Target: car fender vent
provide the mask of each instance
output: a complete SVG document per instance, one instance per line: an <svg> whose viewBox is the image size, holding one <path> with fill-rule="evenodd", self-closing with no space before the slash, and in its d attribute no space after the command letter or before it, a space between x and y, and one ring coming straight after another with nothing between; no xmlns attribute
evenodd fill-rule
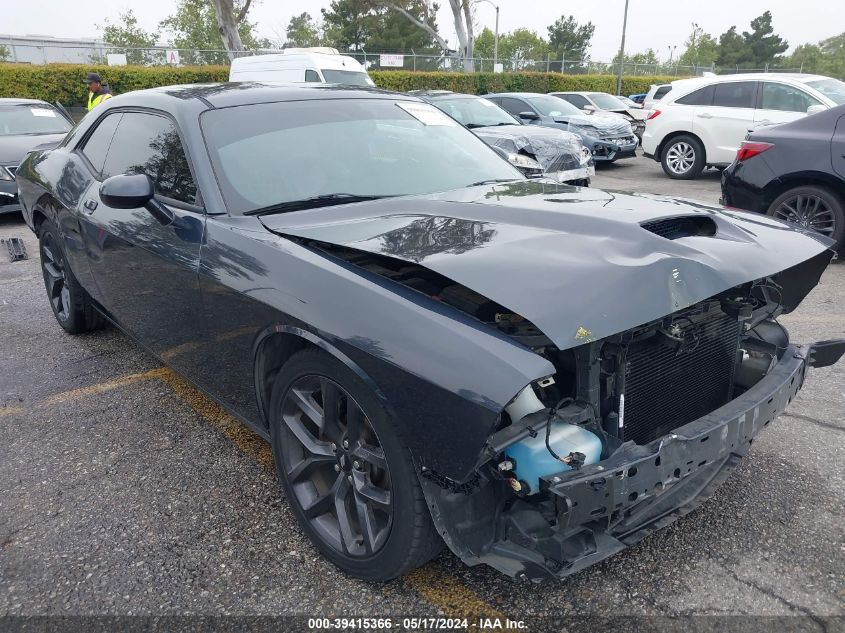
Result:
<svg viewBox="0 0 845 633"><path fill-rule="evenodd" d="M717 226L713 218L700 216L680 216L643 222L640 226L646 230L664 238L671 240L687 237L699 236L712 237L717 233Z"/></svg>

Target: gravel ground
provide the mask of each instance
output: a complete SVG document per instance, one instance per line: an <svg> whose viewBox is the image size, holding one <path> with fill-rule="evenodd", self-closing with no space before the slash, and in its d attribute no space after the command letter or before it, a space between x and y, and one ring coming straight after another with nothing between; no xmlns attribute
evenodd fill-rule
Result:
<svg viewBox="0 0 845 633"><path fill-rule="evenodd" d="M322 560L301 534L277 487L267 445L113 328L76 338L63 334L48 308L40 275L36 241L19 217L0 217L0 237L24 237L31 259L13 264L0 257L0 616L68 615L133 616L185 615L414 616L445 614L529 619L538 628L582 630L573 623L587 617L709 615L790 616L766 622L765 629L840 630L845 610L845 364L812 372L803 391L782 417L758 438L745 461L713 498L701 508L630 549L557 584L526 587L485 568L468 568L448 552L411 576L378 586L350 579ZM845 265L830 266L820 284L796 312L783 318L795 341L845 337ZM657 163L641 158L598 169L594 186L681 195L714 203L719 198L718 173L710 170L699 180L689 183L667 180ZM667 630L674 620L637 620ZM748 630L754 620L735 620Z"/></svg>

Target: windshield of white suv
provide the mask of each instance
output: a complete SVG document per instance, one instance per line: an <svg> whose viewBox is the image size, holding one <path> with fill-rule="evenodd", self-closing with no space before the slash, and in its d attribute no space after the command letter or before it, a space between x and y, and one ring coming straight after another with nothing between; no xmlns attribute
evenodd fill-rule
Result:
<svg viewBox="0 0 845 633"><path fill-rule="evenodd" d="M559 97L543 95L537 95L523 98L529 103L542 115L552 117L566 115L583 115L584 113L575 106Z"/></svg>
<svg viewBox="0 0 845 633"><path fill-rule="evenodd" d="M66 133L71 127L70 123L52 107L46 104L33 103L5 106L0 106L0 136L29 135L58 134Z"/></svg>
<svg viewBox="0 0 845 633"><path fill-rule="evenodd" d="M816 90L839 105L845 104L845 82L829 78L816 80L806 82L806 85Z"/></svg>
<svg viewBox="0 0 845 633"><path fill-rule="evenodd" d="M320 198L342 200L433 193L461 188L485 182L523 180L524 176L467 129L430 104L413 101L358 99L316 99L248 105L210 110L201 115L201 124L214 171L231 212L240 214L273 207Z"/></svg>
<svg viewBox="0 0 845 633"><path fill-rule="evenodd" d="M471 128L504 125L520 125L521 123L515 119L507 112L492 102L480 97L458 97L454 98L442 98L434 101L434 105L445 112L464 125Z"/></svg>
<svg viewBox="0 0 845 633"><path fill-rule="evenodd" d="M367 73L358 71L339 70L329 69L321 69L324 78L327 83L367 86L373 86L374 83Z"/></svg>
<svg viewBox="0 0 845 633"><path fill-rule="evenodd" d="M612 110L625 109L629 107L619 99L607 93L590 93L588 96L598 107L604 110Z"/></svg>

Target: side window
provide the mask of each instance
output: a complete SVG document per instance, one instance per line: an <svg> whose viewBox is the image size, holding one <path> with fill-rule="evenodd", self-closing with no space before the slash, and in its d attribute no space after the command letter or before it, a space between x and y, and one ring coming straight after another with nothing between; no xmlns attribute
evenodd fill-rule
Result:
<svg viewBox="0 0 845 633"><path fill-rule="evenodd" d="M587 105L590 105L589 101L584 97L580 95L567 95L563 97L573 105L580 109Z"/></svg>
<svg viewBox="0 0 845 633"><path fill-rule="evenodd" d="M759 107L762 109L795 112L806 112L810 106L820 104L820 102L805 92L797 88L783 84L767 82L762 82L761 98Z"/></svg>
<svg viewBox="0 0 845 633"><path fill-rule="evenodd" d="M685 105L708 106L712 104L715 90L715 85L710 85L695 91L676 100L675 103Z"/></svg>
<svg viewBox="0 0 845 633"><path fill-rule="evenodd" d="M95 128L82 147L81 152L89 161L97 174L101 174L107 153L116 129L120 120L123 115L120 113L114 113L108 115L97 124Z"/></svg>
<svg viewBox="0 0 845 633"><path fill-rule="evenodd" d="M754 108L756 86L756 82L750 81L740 81L738 82L727 82L716 84L714 94L713 105L716 106L739 108Z"/></svg>
<svg viewBox="0 0 845 633"><path fill-rule="evenodd" d="M308 68L305 72L305 82L322 82L317 72Z"/></svg>
<svg viewBox="0 0 845 633"><path fill-rule="evenodd" d="M188 203L194 203L196 196L196 186L190 171L187 159L175 126L171 120L163 116L136 112L126 112L123 116L113 138L103 170L103 177L129 173L145 173L153 179L157 194Z"/></svg>
<svg viewBox="0 0 845 633"><path fill-rule="evenodd" d="M671 85L665 85L667 86L662 86L658 88L655 92L653 99L656 100L660 100L667 94L671 91Z"/></svg>
<svg viewBox="0 0 845 633"><path fill-rule="evenodd" d="M533 111L532 108L520 100L506 97L507 98L502 98L502 107L504 109L518 118L519 112Z"/></svg>

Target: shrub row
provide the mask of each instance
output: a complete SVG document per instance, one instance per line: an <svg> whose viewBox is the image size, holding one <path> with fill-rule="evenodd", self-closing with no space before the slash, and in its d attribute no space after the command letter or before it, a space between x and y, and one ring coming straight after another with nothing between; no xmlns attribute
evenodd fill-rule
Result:
<svg viewBox="0 0 845 633"><path fill-rule="evenodd" d="M86 104L87 92L84 81L87 72L98 72L116 94L141 89L169 85L226 81L229 69L225 66L174 67L153 67L131 66L115 67L68 64L31 65L13 64L0 64L0 97L21 97L41 99L50 102L58 101L67 106L78 106ZM443 89L476 94L495 92L506 92L599 91L615 93L615 77L608 75L566 75L555 73L521 72L496 74L492 73L372 71L371 75L378 87L403 92L416 89ZM651 84L671 81L674 77L642 76L623 76L622 93L627 94L646 92Z"/></svg>

